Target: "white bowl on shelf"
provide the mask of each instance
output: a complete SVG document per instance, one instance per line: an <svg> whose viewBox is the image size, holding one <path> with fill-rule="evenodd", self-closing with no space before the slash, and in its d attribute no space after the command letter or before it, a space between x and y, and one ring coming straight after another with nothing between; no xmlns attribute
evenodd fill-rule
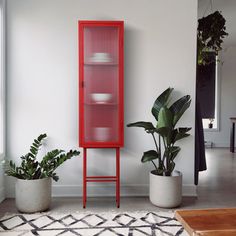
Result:
<svg viewBox="0 0 236 236"><path fill-rule="evenodd" d="M92 57L90 59L91 62L107 62L105 63L111 62L111 58L109 53L99 52L95 53L93 53Z"/></svg>
<svg viewBox="0 0 236 236"><path fill-rule="evenodd" d="M112 97L112 94L108 93L92 93L91 96L92 100L97 103L106 103L110 101Z"/></svg>
<svg viewBox="0 0 236 236"><path fill-rule="evenodd" d="M94 140L100 142L102 142L109 141L110 137L110 128L108 127L95 127L94 130Z"/></svg>

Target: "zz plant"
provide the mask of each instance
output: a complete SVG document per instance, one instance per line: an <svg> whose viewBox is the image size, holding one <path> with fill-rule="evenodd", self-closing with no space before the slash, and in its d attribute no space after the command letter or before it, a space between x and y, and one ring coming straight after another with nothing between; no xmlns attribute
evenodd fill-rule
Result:
<svg viewBox="0 0 236 236"><path fill-rule="evenodd" d="M153 106L151 111L157 122L155 127L151 122L140 121L126 125L129 127L140 127L144 128L147 133L152 135L154 142L155 146L155 150L151 150L144 152L141 160L143 163L148 162L152 162L155 168L155 169L152 173L157 175L166 176L171 176L172 173L175 167L175 159L180 150L180 146L176 146L176 142L191 135L187 132L192 128L182 127L176 128L177 123L184 113L189 107L191 102L191 99L189 95L184 96L179 99L170 106L170 96L174 88L168 88L156 99ZM157 164L153 161L157 159Z"/></svg>
<svg viewBox="0 0 236 236"><path fill-rule="evenodd" d="M36 159L40 146L42 146L42 141L48 136L45 134L41 134L38 138L34 139L29 151L26 155L19 157L21 158L21 162L20 166L16 166L16 164L12 161L6 162L5 167L5 172L8 176L12 176L20 179L31 180L36 179L40 179L49 177L58 182L59 178L55 172L56 169L67 160L74 156L80 155L80 152L76 150L71 150L68 152L59 149L55 149L49 152L44 156L40 162L36 160Z"/></svg>

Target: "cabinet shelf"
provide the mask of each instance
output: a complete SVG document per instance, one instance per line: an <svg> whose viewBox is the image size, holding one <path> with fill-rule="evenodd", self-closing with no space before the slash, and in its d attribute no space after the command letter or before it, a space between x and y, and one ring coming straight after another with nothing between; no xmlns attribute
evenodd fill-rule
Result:
<svg viewBox="0 0 236 236"><path fill-rule="evenodd" d="M118 66L119 64L118 63L106 62L85 62L84 65L87 66Z"/></svg>
<svg viewBox="0 0 236 236"><path fill-rule="evenodd" d="M99 102L95 103L97 102L86 102L83 104L87 105L96 106L105 106L103 105L108 106L116 106L119 104L117 103L111 103Z"/></svg>

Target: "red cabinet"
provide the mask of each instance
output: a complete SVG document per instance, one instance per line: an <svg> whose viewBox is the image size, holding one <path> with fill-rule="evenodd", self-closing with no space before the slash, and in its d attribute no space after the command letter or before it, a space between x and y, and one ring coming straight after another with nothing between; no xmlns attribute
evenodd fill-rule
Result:
<svg viewBox="0 0 236 236"><path fill-rule="evenodd" d="M84 148L84 208L86 201L86 186L87 182L108 182L115 181L118 188L119 168L119 148L123 146L124 140L124 102L123 97L124 65L124 25L123 21L79 21L79 145ZM94 176L94 178L87 176L86 162L87 156L86 154L87 148L116 148L116 160L117 168L115 176ZM119 200L117 195L116 201Z"/></svg>
<svg viewBox="0 0 236 236"><path fill-rule="evenodd" d="M79 103L80 118L79 131L80 147L119 147L123 146L123 128L124 124L123 119L123 49L123 22L119 21L79 21L79 92L80 96Z"/></svg>

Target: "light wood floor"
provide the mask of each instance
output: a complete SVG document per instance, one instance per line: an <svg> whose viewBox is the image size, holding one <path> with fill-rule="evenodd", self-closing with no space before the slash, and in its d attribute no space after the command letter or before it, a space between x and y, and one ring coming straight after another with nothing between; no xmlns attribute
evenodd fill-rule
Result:
<svg viewBox="0 0 236 236"><path fill-rule="evenodd" d="M229 153L229 149L207 149L207 162L208 170L200 173L200 179L198 189L198 198L188 197L184 197L183 202L179 209L183 209L192 208L192 209L207 208L236 207L236 154ZM82 202L81 198L54 198L52 202L51 211L62 212L75 212L88 211L92 212L111 211L139 211L146 210L151 211L164 210L166 209L160 209L152 205L147 197L121 197L121 205L120 209L116 209L115 206L114 198L89 198L86 209L82 209ZM0 205L0 216L8 212L16 212L15 204L13 199L7 199L2 203Z"/></svg>

